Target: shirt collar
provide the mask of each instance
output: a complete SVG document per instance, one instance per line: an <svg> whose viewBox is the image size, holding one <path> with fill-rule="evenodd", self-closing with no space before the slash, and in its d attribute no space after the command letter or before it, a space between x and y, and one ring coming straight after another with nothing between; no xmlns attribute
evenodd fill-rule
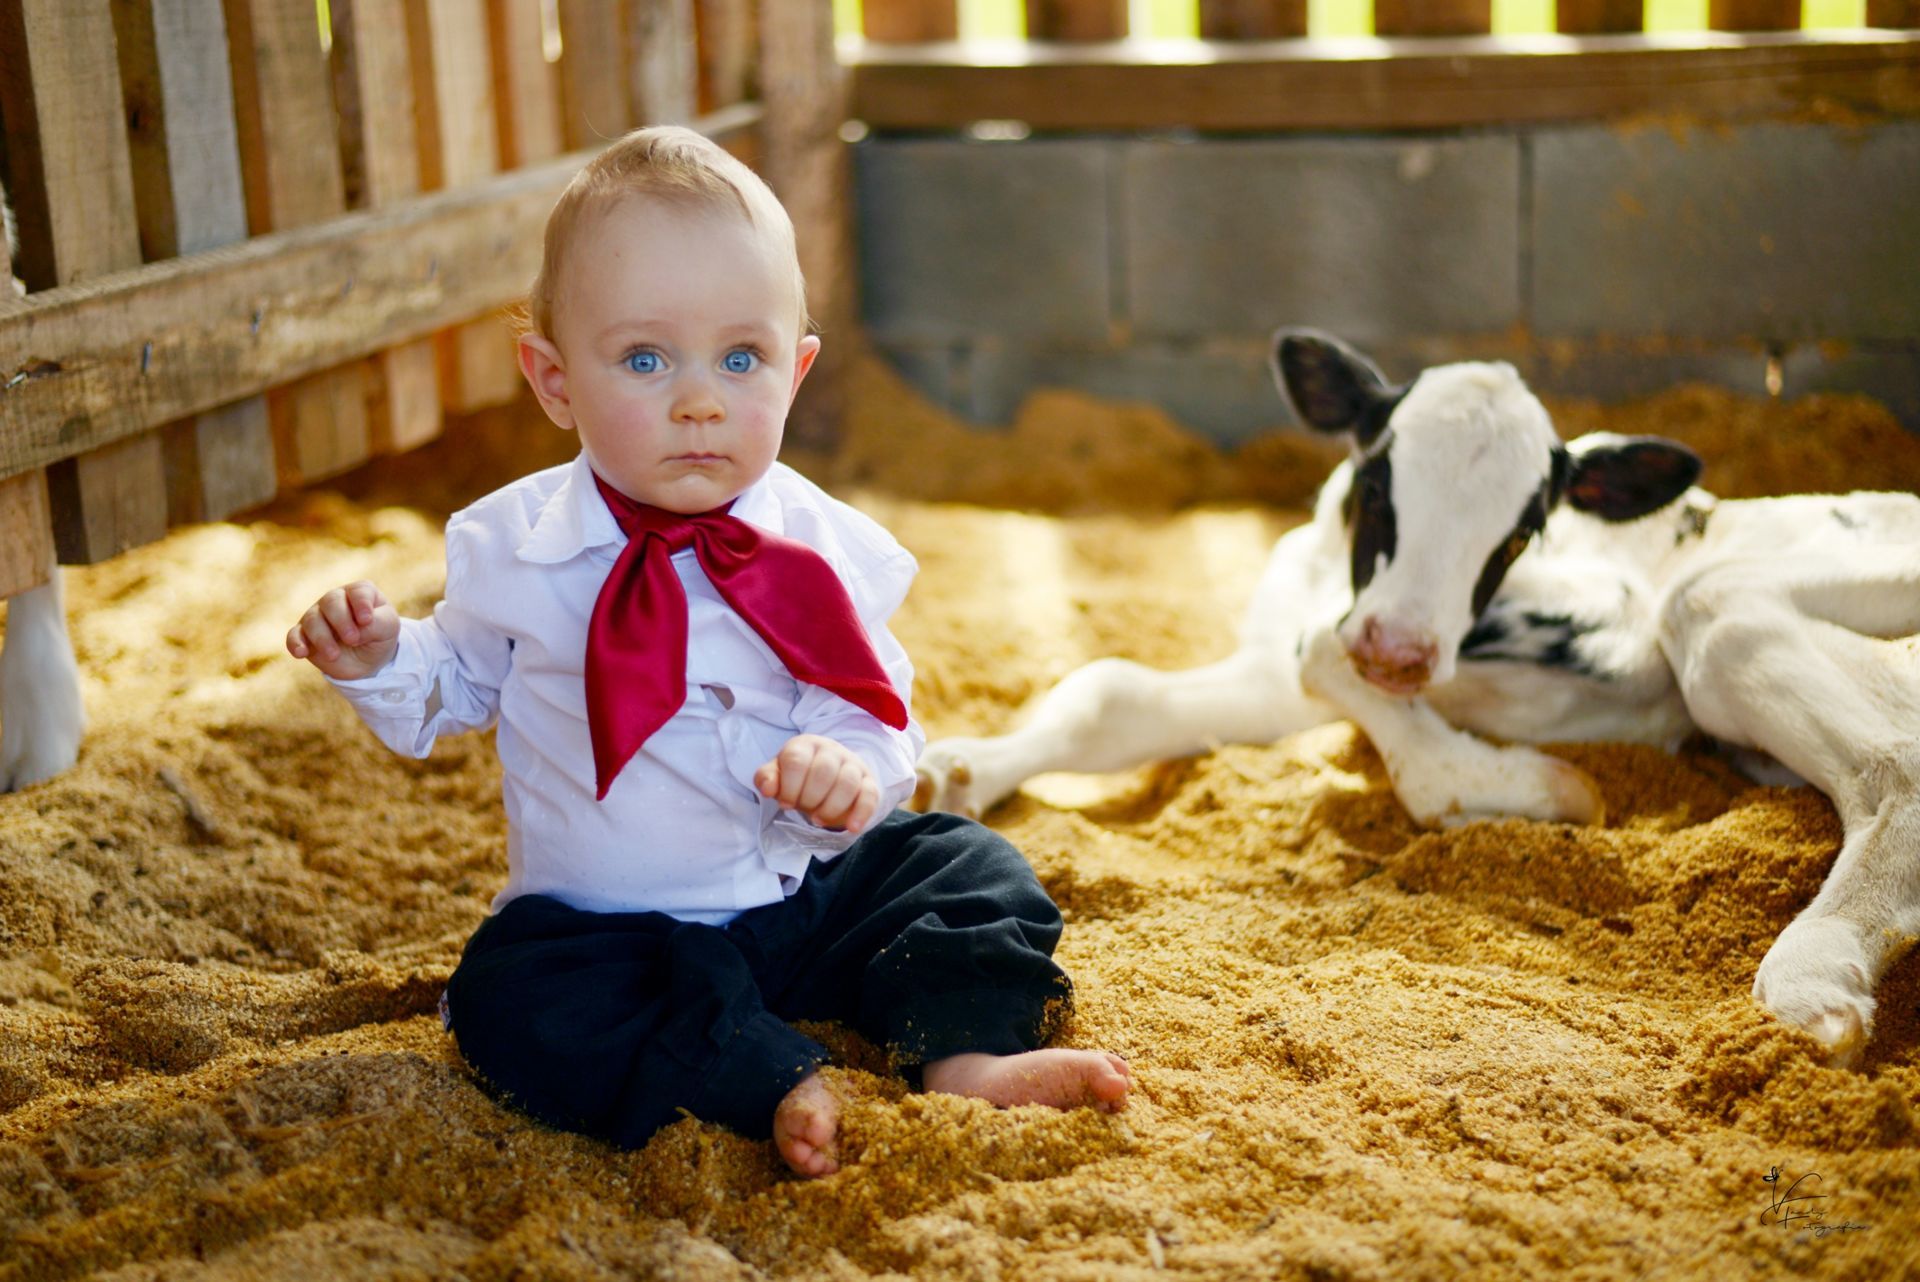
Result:
<svg viewBox="0 0 1920 1282"><path fill-rule="evenodd" d="M549 564L568 560L591 548L623 544L626 540L595 484L591 467L583 450L567 468L558 486L547 498L528 533L516 550L517 557L526 562ZM753 525L776 534L784 533L781 509L771 480L781 465L776 463L771 471L736 498L729 512Z"/></svg>

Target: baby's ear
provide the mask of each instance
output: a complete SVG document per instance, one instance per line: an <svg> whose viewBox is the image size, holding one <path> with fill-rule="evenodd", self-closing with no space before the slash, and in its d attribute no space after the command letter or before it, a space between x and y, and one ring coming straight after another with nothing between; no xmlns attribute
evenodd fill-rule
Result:
<svg viewBox="0 0 1920 1282"><path fill-rule="evenodd" d="M547 415L556 425L565 430L574 430L576 426L567 389L566 374L559 350L548 338L528 332L518 339L518 359L521 370Z"/></svg>
<svg viewBox="0 0 1920 1282"><path fill-rule="evenodd" d="M817 335L807 334L800 338L797 348L793 380L789 395L789 407L797 393L799 388L818 355L822 343Z"/></svg>

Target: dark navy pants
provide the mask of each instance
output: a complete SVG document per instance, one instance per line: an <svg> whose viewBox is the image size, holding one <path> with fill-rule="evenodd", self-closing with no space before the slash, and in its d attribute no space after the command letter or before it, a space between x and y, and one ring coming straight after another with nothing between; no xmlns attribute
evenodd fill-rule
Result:
<svg viewBox="0 0 1920 1282"><path fill-rule="evenodd" d="M951 814L895 811L831 862L814 864L795 895L716 926L688 923L656 912L589 913L536 894L512 900L477 929L447 987L448 1014L462 1054L496 1095L549 1124L633 1148L685 1111L757 1138L767 1137L778 1100L827 1056L824 1047L790 1027L788 1020L833 1020L848 1024L908 1067L960 1052L1014 1053L1037 1048L1072 987L1052 958L1062 919L1022 855L992 830Z"/></svg>

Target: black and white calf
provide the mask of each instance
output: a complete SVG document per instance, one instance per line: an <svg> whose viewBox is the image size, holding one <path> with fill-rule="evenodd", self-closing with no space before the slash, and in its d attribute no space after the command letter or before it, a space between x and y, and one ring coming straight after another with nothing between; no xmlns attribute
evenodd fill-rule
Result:
<svg viewBox="0 0 1920 1282"><path fill-rule="evenodd" d="M1207 667L1171 673L1106 658L1068 675L1016 730L1000 737L936 741L922 756L923 798L930 807L980 812L1045 770L1103 771L1198 751L1218 742L1264 742L1340 717L1357 722L1381 754L1398 796L1417 821L1438 825L1497 815L1596 823L1602 801L1587 775L1525 743L1608 740L1674 746L1696 727L1734 746L1764 752L1822 790L1837 806L1847 836L1822 890L1765 955L1753 988L1760 1003L1851 1061L1871 1034L1874 983L1920 931L1920 512L1920 497L1882 493L1723 502L1694 487L1699 460L1672 441L1596 434L1562 445L1540 403L1508 364L1459 363L1429 369L1407 386L1391 386L1367 359L1325 334L1283 330L1272 359L1282 393L1309 427L1349 436L1353 453L1323 485L1312 520L1279 540L1250 606L1236 653Z"/></svg>

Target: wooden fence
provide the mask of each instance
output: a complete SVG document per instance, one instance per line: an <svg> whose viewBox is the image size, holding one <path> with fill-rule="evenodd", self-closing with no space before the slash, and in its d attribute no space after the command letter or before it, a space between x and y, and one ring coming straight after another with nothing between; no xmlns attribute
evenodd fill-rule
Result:
<svg viewBox="0 0 1920 1282"><path fill-rule="evenodd" d="M558 190L604 142L643 122L692 122L767 173L795 216L817 311L844 315L843 92L826 6L780 0L184 0L0 0L0 162L18 215L19 254L0 268L25 282L24 298L0 288L0 598L36 585L52 562L92 562L158 537L170 523L226 517L300 484L436 437L444 417L508 400L520 381L501 307L522 297L539 263L542 223Z"/></svg>
<svg viewBox="0 0 1920 1282"><path fill-rule="evenodd" d="M1641 0L1556 0L1557 35L1492 37L1493 0L1373 0L1374 40L1306 40L1308 0L1197 0L1200 42L1129 41L1129 0L1025 0L1026 43L958 41L957 0L863 0L863 40L852 55L854 115L875 129L949 130L986 120L1015 121L1035 131L1183 129L1256 133L1288 130L1438 128L1585 119L1672 112L1703 120L1778 115L1816 106L1874 113L1920 110L1920 0L1867 0L1865 30L1802 33L1800 0L1710 0L1708 32L1644 34Z"/></svg>

